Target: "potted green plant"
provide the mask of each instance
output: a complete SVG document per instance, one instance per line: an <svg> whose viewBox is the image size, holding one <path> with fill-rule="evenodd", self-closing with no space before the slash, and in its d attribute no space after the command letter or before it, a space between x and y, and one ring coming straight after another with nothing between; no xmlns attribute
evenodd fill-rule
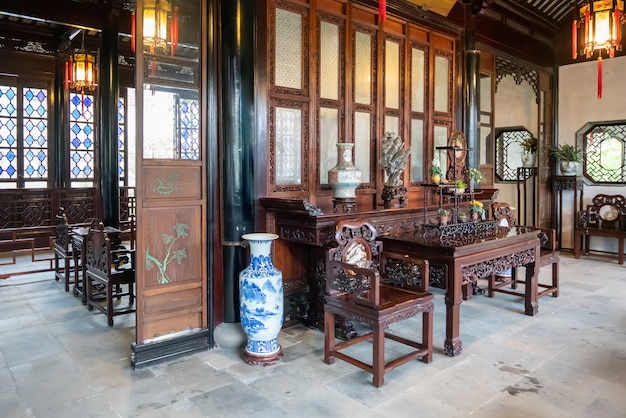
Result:
<svg viewBox="0 0 626 418"><path fill-rule="evenodd" d="M531 136L524 139L520 144L523 150L522 157L521 155L522 162L523 167L534 167L535 163L538 146L538 140L535 136Z"/></svg>
<svg viewBox="0 0 626 418"><path fill-rule="evenodd" d="M437 212L439 216L440 222L441 225L445 225L448 223L449 219L450 211L444 208L439 208Z"/></svg>
<svg viewBox="0 0 626 418"><path fill-rule="evenodd" d="M486 177L484 175L479 169L471 167L468 171L469 180L470 184L470 191L474 190L475 186L486 181Z"/></svg>
<svg viewBox="0 0 626 418"><path fill-rule="evenodd" d="M575 175L577 171L577 164L582 162L583 155L582 150L578 149L576 146L568 144L562 144L551 148L551 154L556 158L559 163L560 170L563 175Z"/></svg>
<svg viewBox="0 0 626 418"><path fill-rule="evenodd" d="M460 222L466 222L467 220L467 216L466 212L460 211L459 211L457 215L459 223Z"/></svg>
<svg viewBox="0 0 626 418"><path fill-rule="evenodd" d="M484 212L483 203L479 201L473 200L471 201L470 202L470 209L472 213L472 217L474 220L478 220L478 218L483 216Z"/></svg>
<svg viewBox="0 0 626 418"><path fill-rule="evenodd" d="M434 184L439 184L441 181L441 176L443 175L443 171L439 165L433 163L431 166L430 171L431 179Z"/></svg>
<svg viewBox="0 0 626 418"><path fill-rule="evenodd" d="M459 195L464 193L467 187L467 184L461 179L457 179L450 183L456 186L455 190L454 188L454 193Z"/></svg>

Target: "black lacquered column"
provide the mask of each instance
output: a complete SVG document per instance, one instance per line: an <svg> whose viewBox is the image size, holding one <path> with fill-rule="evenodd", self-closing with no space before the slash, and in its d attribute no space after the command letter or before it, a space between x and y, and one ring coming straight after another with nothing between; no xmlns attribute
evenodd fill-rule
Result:
<svg viewBox="0 0 626 418"><path fill-rule="evenodd" d="M68 125L67 127L68 119L66 101L67 99L65 89L65 66L68 58L65 53L60 53L56 56L55 67L55 74L52 101L52 112L54 123L54 131L53 140L54 144L52 160L55 164L51 168L53 171L54 187L64 188L66 186L65 181L65 176L68 166Z"/></svg>
<svg viewBox="0 0 626 418"><path fill-rule="evenodd" d="M239 300L238 275L247 263L247 250L240 246L242 233L254 232L255 213L255 194L254 190L255 178L253 152L255 134L254 101L254 0L232 0L220 2L221 66L221 102L220 113L222 130L220 150L222 167L221 176L222 203L221 212L222 221L224 316L224 321L228 323L237 322L239 318Z"/></svg>
<svg viewBox="0 0 626 418"><path fill-rule="evenodd" d="M100 138L99 154L100 178L100 187L103 221L105 225L119 227L119 221L118 132L117 109L119 81L118 77L118 41L117 16L109 16L102 33L102 44L99 61L99 114Z"/></svg>

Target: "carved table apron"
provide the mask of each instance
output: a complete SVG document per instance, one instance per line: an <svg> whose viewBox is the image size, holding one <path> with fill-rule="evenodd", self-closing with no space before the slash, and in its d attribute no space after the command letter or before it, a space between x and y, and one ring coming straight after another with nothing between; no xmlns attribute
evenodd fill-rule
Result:
<svg viewBox="0 0 626 418"><path fill-rule="evenodd" d="M503 271L509 268L522 266L526 266L525 307L525 314L531 316L538 313L537 278L538 269L535 268L535 262L540 250L540 243L537 229L526 227L513 227L494 236L486 238L477 238L474 242L452 243L443 243L438 240L426 240L420 232L411 232L395 233L379 236L383 243L383 249L428 259L432 268L439 268L443 273L446 291L445 301L446 305L446 338L444 344L444 352L450 356L460 355L462 348L462 342L460 336L460 306L462 299L462 286L470 281Z"/></svg>

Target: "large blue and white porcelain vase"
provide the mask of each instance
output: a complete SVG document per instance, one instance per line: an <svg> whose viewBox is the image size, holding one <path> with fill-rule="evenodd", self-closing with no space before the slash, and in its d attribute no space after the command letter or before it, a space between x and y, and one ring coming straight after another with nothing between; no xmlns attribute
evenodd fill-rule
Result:
<svg viewBox="0 0 626 418"><path fill-rule="evenodd" d="M271 244L279 235L268 233L249 233L241 237L249 243L250 249L250 264L239 274L240 306L240 315L242 327L247 337L247 342L243 352L244 360L249 364L259 364L268 365L283 357L282 350L277 340L278 335L283 325L283 292L282 273L273 265L271 257Z"/></svg>

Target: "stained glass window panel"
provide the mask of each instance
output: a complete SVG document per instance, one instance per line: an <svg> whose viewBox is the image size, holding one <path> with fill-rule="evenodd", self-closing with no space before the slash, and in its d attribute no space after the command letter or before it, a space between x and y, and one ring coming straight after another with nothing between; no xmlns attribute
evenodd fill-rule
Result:
<svg viewBox="0 0 626 418"><path fill-rule="evenodd" d="M94 97L90 95L83 95L75 93L70 93L70 118L69 116L70 125L69 149L70 155L70 178L76 180L94 180L95 155L95 150L94 137L95 139L94 124Z"/></svg>
<svg viewBox="0 0 626 418"><path fill-rule="evenodd" d="M17 95L17 88L10 86L0 85L0 180L8 180L17 178Z"/></svg>
<svg viewBox="0 0 626 418"><path fill-rule="evenodd" d="M302 111L298 109L276 107L276 137L275 142L276 168L276 185L293 184L301 184L302 180Z"/></svg>
<svg viewBox="0 0 626 418"><path fill-rule="evenodd" d="M123 178L125 175L125 160L126 150L125 131L125 127L124 106L125 100L122 96L118 100L118 156L119 178Z"/></svg>
<svg viewBox="0 0 626 418"><path fill-rule="evenodd" d="M179 129L180 143L179 158L183 159L198 160L200 157L199 124L199 105L198 100L188 99L180 99L179 106L179 118L180 124Z"/></svg>
<svg viewBox="0 0 626 418"><path fill-rule="evenodd" d="M48 168L48 138L47 119L48 115L47 108L47 90L38 88L25 88L22 90L23 96L23 159L24 175L25 179L32 179L41 180L47 178Z"/></svg>
<svg viewBox="0 0 626 418"><path fill-rule="evenodd" d="M275 81L276 85L296 89L302 89L302 63L303 59L302 42L302 16L299 14L276 8L276 36Z"/></svg>
<svg viewBox="0 0 626 418"><path fill-rule="evenodd" d="M320 184L328 184L328 171L336 165L337 161L337 150L336 145L338 141L339 122L338 117L338 110L329 108L320 108Z"/></svg>

